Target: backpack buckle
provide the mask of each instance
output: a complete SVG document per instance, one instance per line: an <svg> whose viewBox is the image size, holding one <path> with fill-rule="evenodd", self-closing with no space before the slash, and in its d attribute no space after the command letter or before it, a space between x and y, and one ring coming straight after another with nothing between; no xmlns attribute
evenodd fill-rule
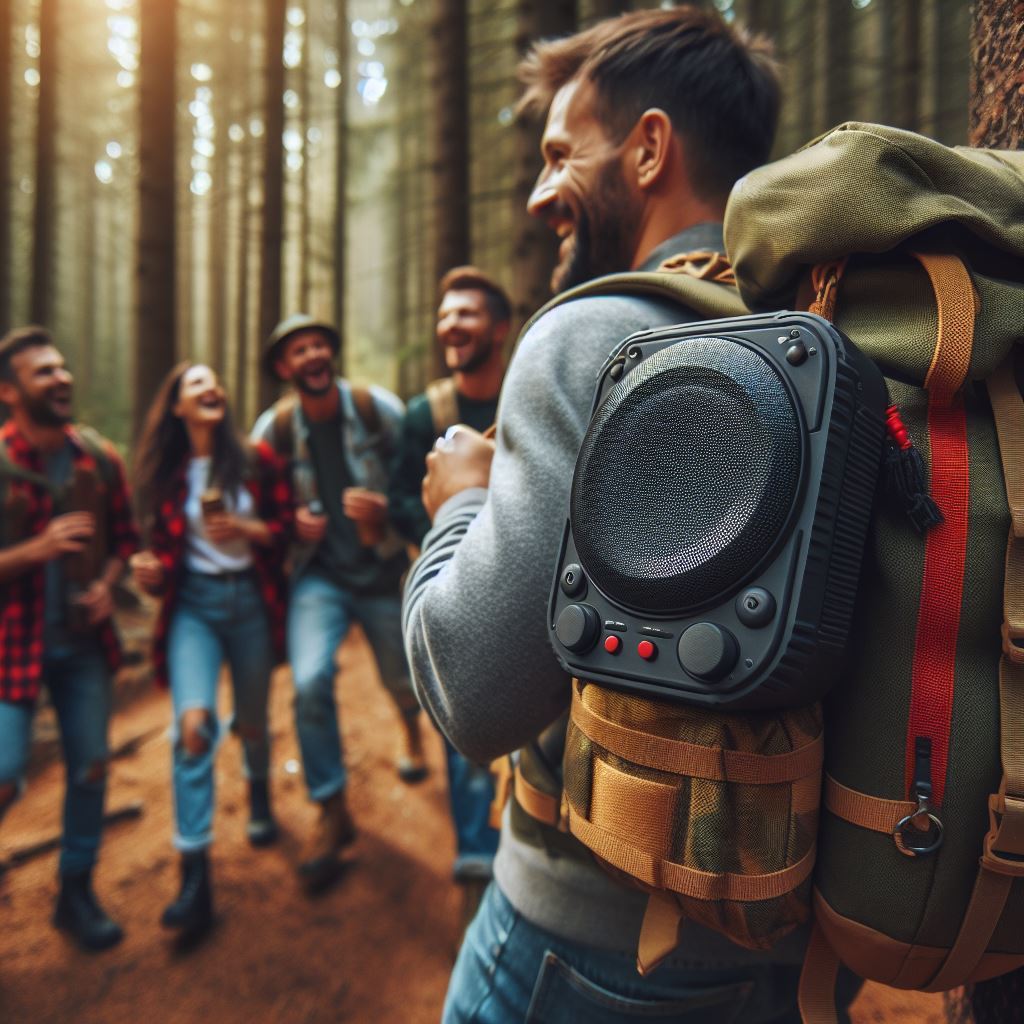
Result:
<svg viewBox="0 0 1024 1024"><path fill-rule="evenodd" d="M908 857L927 856L937 851L943 843L944 828L942 822L932 810L928 796L918 792L916 809L898 821L893 829L892 834L898 851Z"/></svg>
<svg viewBox="0 0 1024 1024"><path fill-rule="evenodd" d="M1024 641L1024 628L1016 627L1005 619L1001 625L1002 647L1003 654L1015 665L1024 665L1024 646L1019 642Z"/></svg>
<svg viewBox="0 0 1024 1024"><path fill-rule="evenodd" d="M989 796L990 831L985 835L981 865L992 872L1012 877L1024 877L1024 799L1006 795L1001 786L1000 792ZM1005 845L1004 849L996 847L1000 842Z"/></svg>

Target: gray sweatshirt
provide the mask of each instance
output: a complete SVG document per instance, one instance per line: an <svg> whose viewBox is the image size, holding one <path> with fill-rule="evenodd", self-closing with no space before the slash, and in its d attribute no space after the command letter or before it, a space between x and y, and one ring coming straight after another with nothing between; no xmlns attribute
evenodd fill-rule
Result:
<svg viewBox="0 0 1024 1024"><path fill-rule="evenodd" d="M524 746L567 709L571 680L558 664L548 639L547 604L568 509L570 486L577 453L587 426L599 371L613 349L633 332L696 319L677 304L649 298L594 295L555 308L538 320L522 338L508 371L499 402L497 444L488 490L472 489L454 496L439 509L408 582L402 616L406 647L419 699L451 742L473 761L485 763ZM533 923L568 940L634 955L647 896L615 882L596 865L553 855L518 840L508 826L507 813L494 870L498 884L517 910ZM698 926L687 925L675 963L734 964L755 956L796 963L802 959L802 934L785 941L770 954L753 954ZM662 243L641 269L654 269L669 255L697 249L724 251L720 225L704 223Z"/></svg>

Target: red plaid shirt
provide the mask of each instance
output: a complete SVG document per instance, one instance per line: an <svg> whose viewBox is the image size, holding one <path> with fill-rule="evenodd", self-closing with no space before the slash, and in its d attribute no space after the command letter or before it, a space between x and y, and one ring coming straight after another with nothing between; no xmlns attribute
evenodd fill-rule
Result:
<svg viewBox="0 0 1024 1024"><path fill-rule="evenodd" d="M0 701L31 702L36 699L43 677L43 657L45 578L44 566L40 565L5 584L0 584ZM70 425L64 430L73 447L73 465L94 472L107 498L109 556L126 561L138 547L138 536L131 516L130 501L121 458L107 441L104 446L115 476L114 484L108 484L95 459ZM43 532L53 516L53 501L48 489L29 481L7 478L6 485L8 498L22 494L27 502L27 537L33 537ZM41 476L44 470L40 455L29 443L11 419L0 430L0 440L12 462ZM115 671L121 663L121 649L111 622L107 619L97 627L98 638L111 671Z"/></svg>
<svg viewBox="0 0 1024 1024"><path fill-rule="evenodd" d="M252 545L252 554L260 592L267 610L275 654L280 662L285 658L285 619L287 603L287 586L284 563L291 537L294 505L291 483L284 465L265 442L252 445L254 455L253 466L243 483L253 496L257 517L269 528L272 539L270 546ZM155 682L164 687L168 686L167 638L184 560L187 522L184 510L188 492L185 470L183 465L175 479L172 492L158 507L151 532L150 547L163 566L167 580L153 644Z"/></svg>

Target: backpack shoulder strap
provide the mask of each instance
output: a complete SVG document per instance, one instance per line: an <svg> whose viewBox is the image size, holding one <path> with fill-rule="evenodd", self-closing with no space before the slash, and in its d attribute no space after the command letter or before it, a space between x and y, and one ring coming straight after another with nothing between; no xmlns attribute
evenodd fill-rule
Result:
<svg viewBox="0 0 1024 1024"><path fill-rule="evenodd" d="M633 295L667 299L686 307L702 317L709 319L742 316L749 312L738 292L731 267L725 255L704 251L677 254L666 260L655 271L634 271L603 276L558 295L535 313L524 328L523 335L541 317L556 307L578 298L605 295Z"/></svg>
<svg viewBox="0 0 1024 1024"><path fill-rule="evenodd" d="M298 401L294 394L287 394L276 402L273 408L274 414L271 435L271 443L276 452L285 459L290 459L295 453L294 413Z"/></svg>
<svg viewBox="0 0 1024 1024"><path fill-rule="evenodd" d="M372 435L379 433L381 429L381 422L380 415L370 389L364 386L350 385L352 398L358 415L368 433Z"/></svg>
<svg viewBox="0 0 1024 1024"><path fill-rule="evenodd" d="M117 476L114 463L107 448L107 443L99 432L88 426L76 424L74 430L83 447L96 462L100 476L104 483L109 486L114 484Z"/></svg>
<svg viewBox="0 0 1024 1024"><path fill-rule="evenodd" d="M454 379L450 377L443 377L428 383L425 390L425 394L430 410L434 432L439 436L459 421L458 395Z"/></svg>

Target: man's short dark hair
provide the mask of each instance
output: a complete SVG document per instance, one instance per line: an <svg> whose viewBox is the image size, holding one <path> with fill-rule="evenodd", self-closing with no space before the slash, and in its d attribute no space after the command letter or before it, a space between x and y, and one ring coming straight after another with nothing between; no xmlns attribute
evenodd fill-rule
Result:
<svg viewBox="0 0 1024 1024"><path fill-rule="evenodd" d="M14 383L15 377L12 366L13 359L21 352L34 347L57 347L52 334L42 325L29 325L12 329L0 339L0 380Z"/></svg>
<svg viewBox="0 0 1024 1024"><path fill-rule="evenodd" d="M465 265L450 269L441 279L438 290L440 299L449 291L458 290L477 290L483 293L492 320L496 322L509 322L511 318L511 304L507 294L493 278L475 266Z"/></svg>
<svg viewBox="0 0 1024 1024"><path fill-rule="evenodd" d="M735 181L769 158L781 103L780 76L770 41L726 22L716 11L683 5L675 9L635 11L601 22L575 36L537 43L520 64L519 76L526 88L519 104L520 112L536 114L547 110L555 93L576 77L593 82L597 95L596 114L614 142L622 141L646 109L657 108L667 112L677 133L687 144L687 166L692 187L703 198L725 198Z"/></svg>

